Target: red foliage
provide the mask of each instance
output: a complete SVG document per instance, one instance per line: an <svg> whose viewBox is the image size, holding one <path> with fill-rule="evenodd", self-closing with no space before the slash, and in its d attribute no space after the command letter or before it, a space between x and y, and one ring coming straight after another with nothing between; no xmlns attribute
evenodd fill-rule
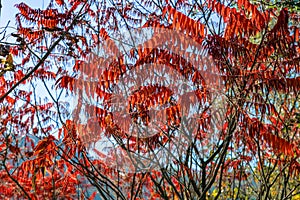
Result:
<svg viewBox="0 0 300 200"><path fill-rule="evenodd" d="M55 0L45 10L32 8L24 3L16 4L19 12L16 16L17 31L11 35L16 39L17 47L10 47L10 55L22 58L11 62L4 59L0 65L1 124L0 131L0 179L0 196L4 199L75 199L95 199L100 196L109 199L206 199L214 187L222 191L225 179L242 184L248 179L256 180L255 170L263 173L270 165L278 168L278 177L287 172L293 177L299 175L300 165L297 160L300 156L299 145L299 94L300 90L299 27L290 24L296 14L288 8L264 8L247 0L239 0L232 4L211 0L201 5L197 3L191 5L189 1L163 1L159 6L153 1L142 1L138 7L135 3L62 0ZM159 157L161 148L166 148L169 157L153 169L157 157L149 162L143 160L149 154ZM142 30L148 30L149 34L132 44L118 31L125 31L133 38L135 33L142 34ZM97 148L97 141L112 141L113 147L104 147L105 153ZM220 22L219 27L210 25L212 12ZM264 187L269 187L271 178L257 178ZM150 135L144 136L140 131L148 133L146 127L156 130ZM147 171L138 171L141 160ZM218 102L218 96L224 96L225 102ZM125 93L125 97L119 98L122 94L117 94L118 89ZM153 70L150 66L167 66ZM175 74L183 79L171 80ZM148 67L146 73L142 69L143 65ZM142 129L134 129L138 124ZM75 98L70 101L67 95ZM215 90L222 90L221 95ZM150 72L156 75L153 79ZM72 110L73 103L77 107Z"/></svg>

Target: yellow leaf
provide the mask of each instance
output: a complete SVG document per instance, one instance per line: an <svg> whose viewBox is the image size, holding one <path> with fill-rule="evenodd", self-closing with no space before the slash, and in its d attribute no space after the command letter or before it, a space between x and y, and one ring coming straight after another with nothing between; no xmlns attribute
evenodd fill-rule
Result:
<svg viewBox="0 0 300 200"><path fill-rule="evenodd" d="M109 114L105 117L105 121L107 125L111 125L112 123L112 119L110 114Z"/></svg>
<svg viewBox="0 0 300 200"><path fill-rule="evenodd" d="M10 55L7 55L5 59L0 59L1 64L3 64L7 65L8 68L12 68L14 66L13 63L13 59L12 54L8 54Z"/></svg>
<svg viewBox="0 0 300 200"><path fill-rule="evenodd" d="M8 54L10 55L7 55L6 59L6 63L9 64L13 65L13 59L12 54Z"/></svg>
<svg viewBox="0 0 300 200"><path fill-rule="evenodd" d="M7 55L5 62L5 65L7 66L6 69L7 67L6 71L14 70L15 67L13 63L13 59L12 54L8 54L10 55Z"/></svg>
<svg viewBox="0 0 300 200"><path fill-rule="evenodd" d="M296 194L298 195L295 195L293 199L296 200L300 200L300 194Z"/></svg>
<svg viewBox="0 0 300 200"><path fill-rule="evenodd" d="M216 189L214 189L211 195L213 196L211 197L216 197L218 193L218 190Z"/></svg>

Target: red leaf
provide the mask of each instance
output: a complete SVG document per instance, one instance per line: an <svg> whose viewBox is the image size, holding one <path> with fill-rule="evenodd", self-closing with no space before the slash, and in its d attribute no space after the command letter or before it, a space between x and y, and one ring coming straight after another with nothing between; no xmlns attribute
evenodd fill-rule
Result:
<svg viewBox="0 0 300 200"><path fill-rule="evenodd" d="M73 88L75 80L73 77L65 76L61 77L61 78L57 80L55 84L61 87L62 88L69 88L71 92L72 90L73 92Z"/></svg>
<svg viewBox="0 0 300 200"><path fill-rule="evenodd" d="M13 105L13 104L17 101L9 96L6 97L7 102Z"/></svg>
<svg viewBox="0 0 300 200"><path fill-rule="evenodd" d="M88 200L92 200L96 198L95 197L97 193L96 191L94 192L93 193L89 198Z"/></svg>
<svg viewBox="0 0 300 200"><path fill-rule="evenodd" d="M64 4L64 0L55 0L56 3L61 6Z"/></svg>

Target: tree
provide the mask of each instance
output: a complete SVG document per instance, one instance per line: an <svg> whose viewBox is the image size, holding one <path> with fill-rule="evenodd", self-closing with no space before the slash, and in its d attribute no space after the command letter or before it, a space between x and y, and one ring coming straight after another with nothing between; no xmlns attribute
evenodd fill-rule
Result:
<svg viewBox="0 0 300 200"><path fill-rule="evenodd" d="M299 27L296 23L300 12L283 3L276 7L268 5L274 3L243 0L235 1L126 1L88 1L58 0L51 2L45 10L33 9L24 3L16 4L19 12L16 16L17 26L15 32L8 35L3 30L0 51L2 56L0 93L1 109L1 141L0 145L1 167L1 198L52 199L83 199L88 198L117 199L299 199L299 123ZM111 143L103 149L103 141ZM10 42L14 37L15 43Z"/></svg>

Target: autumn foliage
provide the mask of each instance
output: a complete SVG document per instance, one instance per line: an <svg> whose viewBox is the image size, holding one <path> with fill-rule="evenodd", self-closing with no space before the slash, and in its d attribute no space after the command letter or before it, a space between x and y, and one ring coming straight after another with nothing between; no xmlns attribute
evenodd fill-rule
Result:
<svg viewBox="0 0 300 200"><path fill-rule="evenodd" d="M1 33L0 50L0 110L1 114L0 139L0 199L211 199L300 199L300 134L300 107L299 95L300 88L299 7L274 1L252 1L248 0L228 1L210 0L206 1L162 0L156 1L56 0L50 2L46 9L31 8L26 2L15 5L19 12L16 16L16 29ZM154 131L149 135L130 128L132 124L142 127L152 127ZM104 152L95 144L104 140L112 142L113 146Z"/></svg>

